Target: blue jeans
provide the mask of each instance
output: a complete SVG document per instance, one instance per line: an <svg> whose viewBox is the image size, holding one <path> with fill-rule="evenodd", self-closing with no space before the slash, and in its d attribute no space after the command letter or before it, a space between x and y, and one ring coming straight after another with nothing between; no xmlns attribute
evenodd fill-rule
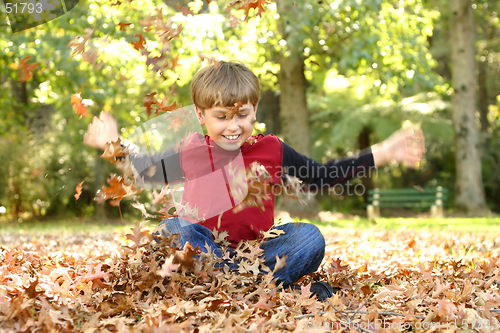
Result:
<svg viewBox="0 0 500 333"><path fill-rule="evenodd" d="M277 237L266 240L261 245L266 266L273 270L276 263L276 254L280 259L285 255L287 256L286 265L273 274L277 279L276 285L282 283L285 287L298 281L303 276L315 272L323 260L325 252L325 241L323 236L319 230L315 225L308 223L301 223L295 222L272 227L286 232ZM206 252L205 243L210 247L215 255L222 258L221 246L213 241L211 230L202 225L192 223L176 217L161 221L160 226L164 226L163 231L167 230L173 234L179 234L177 241L181 249L188 242L194 247L198 246L203 252ZM230 269L237 268L237 264L228 264Z"/></svg>

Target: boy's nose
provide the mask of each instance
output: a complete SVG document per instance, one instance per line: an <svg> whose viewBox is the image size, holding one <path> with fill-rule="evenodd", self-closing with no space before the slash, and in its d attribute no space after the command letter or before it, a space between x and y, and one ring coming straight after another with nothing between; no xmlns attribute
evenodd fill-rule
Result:
<svg viewBox="0 0 500 333"><path fill-rule="evenodd" d="M235 131L239 128L239 124L238 120L236 116L233 117L233 118L229 120L228 129L234 131Z"/></svg>

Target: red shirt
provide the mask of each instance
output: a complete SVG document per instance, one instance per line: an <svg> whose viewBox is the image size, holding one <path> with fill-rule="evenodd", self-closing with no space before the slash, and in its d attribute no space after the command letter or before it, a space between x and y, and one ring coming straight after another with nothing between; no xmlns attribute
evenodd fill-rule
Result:
<svg viewBox="0 0 500 333"><path fill-rule="evenodd" d="M235 177L229 168L243 171L255 162L265 167L271 177L270 184L280 184L282 160L282 145L280 140L273 135L252 137L237 151L227 151L217 146L211 138L193 135L183 147L180 156L180 163L185 179L182 205L189 204L189 208L197 208L198 217L207 219L199 223L212 230L227 231L229 235L227 238L231 247L236 247L239 241L256 239L262 230L267 231L274 225L274 194L269 192L270 199L262 201L265 208L263 212L259 207L248 207L236 213L232 211L244 197L238 196L237 189L231 182Z"/></svg>

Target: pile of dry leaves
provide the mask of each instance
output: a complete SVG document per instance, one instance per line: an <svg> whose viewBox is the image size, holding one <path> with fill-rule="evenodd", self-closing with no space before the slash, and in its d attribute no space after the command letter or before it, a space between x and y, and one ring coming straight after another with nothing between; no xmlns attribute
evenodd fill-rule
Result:
<svg viewBox="0 0 500 333"><path fill-rule="evenodd" d="M62 237L53 235L5 234L0 236L0 302L0 331L35 332L51 331L118 332L167 330L177 332L260 332L326 330L332 329L365 331L427 331L465 328L483 330L499 328L498 318L500 270L498 266L499 240L483 236L440 234L407 231L395 232L369 230L362 232L352 230L324 235L328 246L325 259L319 271L300 281L301 290L282 290L273 284L273 273L261 265L259 242L241 244L236 253L241 266L231 272L223 263L232 259L227 255L221 258L188 246L182 251L176 246L175 237L157 237L137 223L131 234L99 234ZM327 281L339 291L324 304L310 297L310 283L318 280ZM224 245L224 234L215 234L215 239ZM271 232L262 236L269 238L278 235ZM276 270L287 263L281 260Z"/></svg>

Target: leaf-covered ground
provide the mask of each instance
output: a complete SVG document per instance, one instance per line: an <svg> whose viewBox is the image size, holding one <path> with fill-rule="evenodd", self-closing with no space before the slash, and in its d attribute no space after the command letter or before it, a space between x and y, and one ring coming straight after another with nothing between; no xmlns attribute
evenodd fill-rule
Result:
<svg viewBox="0 0 500 333"><path fill-rule="evenodd" d="M492 235L465 235L424 231L342 230L325 235L327 246L325 259L319 271L300 281L301 290L281 290L273 284L272 272L259 273L259 251L258 242L244 246L237 251L241 261L238 271L216 268L229 257L218 259L190 248L180 252L173 239L152 240L151 232L137 224L129 235L110 233L66 236L4 233L0 237L0 331L33 332L59 331L92 332L172 331L177 332L267 332L323 330L358 331L499 331L500 283L499 253L500 239ZM319 280L328 282L339 291L323 304L310 296L310 283ZM215 236L223 243L224 234Z"/></svg>

